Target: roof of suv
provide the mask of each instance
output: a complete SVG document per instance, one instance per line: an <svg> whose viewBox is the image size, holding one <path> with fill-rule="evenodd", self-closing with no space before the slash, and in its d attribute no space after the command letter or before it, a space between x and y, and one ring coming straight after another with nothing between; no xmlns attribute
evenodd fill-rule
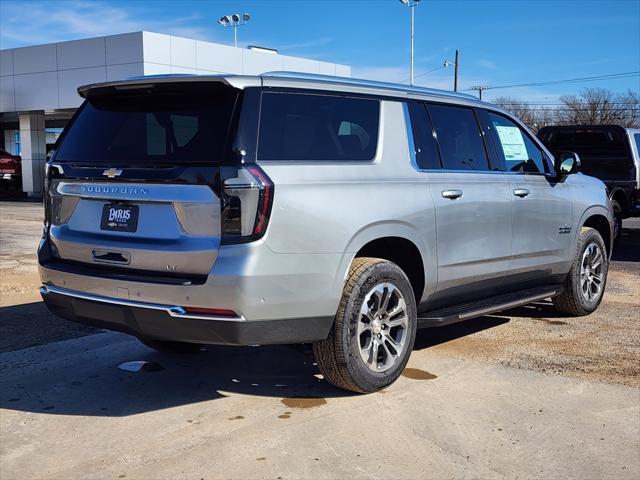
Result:
<svg viewBox="0 0 640 480"><path fill-rule="evenodd" d="M262 86L267 87L298 88L336 91L384 96L401 97L428 97L461 101L465 103L483 103L471 95L436 89L400 84L325 75L277 71L254 76L236 75L188 75L181 74L145 76L132 78L125 80L114 81L85 85L78 88L78 93L85 98L91 90L106 87L120 87L130 85L181 82L221 82L237 88L258 87Z"/></svg>

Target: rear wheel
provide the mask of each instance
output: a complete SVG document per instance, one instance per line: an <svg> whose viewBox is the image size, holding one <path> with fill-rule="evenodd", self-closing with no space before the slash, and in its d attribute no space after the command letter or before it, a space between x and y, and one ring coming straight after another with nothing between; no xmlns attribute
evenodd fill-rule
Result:
<svg viewBox="0 0 640 480"><path fill-rule="evenodd" d="M553 299L554 306L559 312L575 316L580 316L589 314L596 310L602 299L605 290L608 268L608 256L602 237L594 228L582 227L580 234L576 256L571 269L565 281L565 287L563 293Z"/></svg>
<svg viewBox="0 0 640 480"><path fill-rule="evenodd" d="M202 345L193 343L159 340L142 337L138 337L139 341L148 347L154 350L165 353L195 353L201 349Z"/></svg>
<svg viewBox="0 0 640 480"><path fill-rule="evenodd" d="M414 345L417 321L416 306L412 287L405 273L395 263L375 258L358 258L353 261L329 338L313 344L313 351L320 370L326 380L339 388L361 393L367 393L384 388L396 380L406 365Z"/></svg>

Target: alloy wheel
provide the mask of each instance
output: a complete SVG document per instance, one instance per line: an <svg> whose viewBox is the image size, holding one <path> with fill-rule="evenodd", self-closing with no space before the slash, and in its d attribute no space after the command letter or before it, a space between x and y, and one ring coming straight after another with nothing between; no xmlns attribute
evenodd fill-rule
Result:
<svg viewBox="0 0 640 480"><path fill-rule="evenodd" d="M404 297L398 288L389 282L376 284L365 296L360 312L357 333L360 356L369 369L381 373L391 369L401 358L405 348L409 330L407 306Z"/></svg>
<svg viewBox="0 0 640 480"><path fill-rule="evenodd" d="M602 291L604 280L603 266L604 262L604 255L599 245L592 243L587 246L582 257L580 275L580 284L583 297L590 303L598 299Z"/></svg>

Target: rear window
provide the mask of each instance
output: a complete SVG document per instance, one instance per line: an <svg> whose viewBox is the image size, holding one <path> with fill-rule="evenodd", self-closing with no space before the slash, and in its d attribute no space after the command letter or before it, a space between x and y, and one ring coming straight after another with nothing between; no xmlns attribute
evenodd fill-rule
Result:
<svg viewBox="0 0 640 480"><path fill-rule="evenodd" d="M445 169L456 170L489 170L488 162L482 137L474 112L469 108L440 105L429 105L428 108L436 134L442 157L442 162Z"/></svg>
<svg viewBox="0 0 640 480"><path fill-rule="evenodd" d="M208 85L204 86L190 86L188 90L173 88L149 88L142 90L109 91L89 98L65 134L58 149L55 160L66 162L99 162L111 164L148 163L189 163L193 162L220 163L228 147L230 130L237 93L229 88Z"/></svg>
<svg viewBox="0 0 640 480"><path fill-rule="evenodd" d="M258 159L274 161L363 161L372 160L375 156L378 138L380 105L378 100L335 96L291 93L264 93L262 97L258 147Z"/></svg>

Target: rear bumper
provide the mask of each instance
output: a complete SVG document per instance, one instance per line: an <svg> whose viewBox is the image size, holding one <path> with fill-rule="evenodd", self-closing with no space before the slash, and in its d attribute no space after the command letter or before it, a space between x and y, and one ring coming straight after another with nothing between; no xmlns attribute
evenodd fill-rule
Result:
<svg viewBox="0 0 640 480"><path fill-rule="evenodd" d="M148 303L93 295L48 285L44 285L41 289L43 300L51 312L65 319L89 325L154 339L209 344L237 345L299 343L313 342L327 337L333 322L333 317L290 318L284 319L249 321L242 317L218 317L187 314L180 306Z"/></svg>

